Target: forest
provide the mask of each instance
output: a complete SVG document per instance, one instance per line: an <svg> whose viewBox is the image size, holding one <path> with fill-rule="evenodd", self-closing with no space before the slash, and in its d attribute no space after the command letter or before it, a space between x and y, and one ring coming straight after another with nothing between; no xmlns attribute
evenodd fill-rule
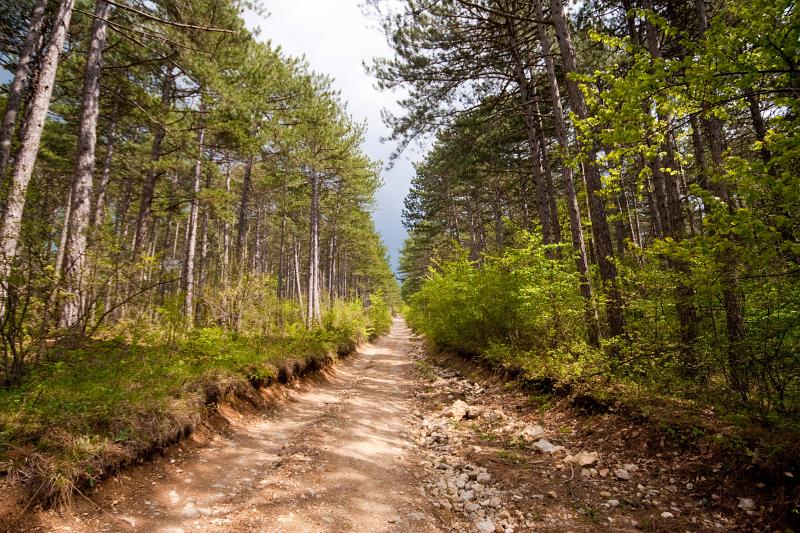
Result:
<svg viewBox="0 0 800 533"><path fill-rule="evenodd" d="M388 330L390 305L397 305L399 290L371 218L375 193L381 182L379 165L361 152L364 125L353 122L329 80L245 26L242 13L262 7L241 1L146 2L15 0L0 6L0 57L7 76L0 106L4 112L0 142L0 351L0 472L30 480L42 500L69 498L76 477L92 483L112 445L125 444L134 456L154 443L169 441L195 423L197 394L210 403L219 391L270 378L281 361L350 350L358 341Z"/></svg>
<svg viewBox="0 0 800 533"><path fill-rule="evenodd" d="M387 40L385 52L357 42L357 54L339 58L375 84L360 104L399 100L382 113L393 157L379 162L369 141L375 125L353 119L338 83L252 25L271 7L256 0L10 0L0 6L0 527L12 531L73 530L78 531L275 531L277 520L286 531L455 531L459 532L761 530L798 526L800 416L800 15L794 0L367 0L329 17L317 0L291 6L338 37L320 41L325 47L367 25ZM406 235L395 274L377 210L384 177L409 153L419 154L401 215Z"/></svg>
<svg viewBox="0 0 800 533"><path fill-rule="evenodd" d="M597 0L568 4L564 0L408 2L382 22L396 57L374 61L371 68L383 89L406 89L401 111L387 118L400 149L411 143L431 147L418 165L402 218L410 234L402 252L403 295L410 306L408 321L439 347L480 356L498 367L509 367L550 388L588 386L603 392L678 399L681 405L709 406L744 425L796 431L800 404L800 211L798 165L800 14L794 1Z"/></svg>

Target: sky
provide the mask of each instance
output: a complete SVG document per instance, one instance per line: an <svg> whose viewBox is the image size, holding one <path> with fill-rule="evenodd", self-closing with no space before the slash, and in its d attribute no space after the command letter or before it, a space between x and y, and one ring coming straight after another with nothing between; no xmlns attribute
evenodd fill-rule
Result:
<svg viewBox="0 0 800 533"><path fill-rule="evenodd" d="M356 121L366 123L366 134L362 149L372 160L384 162L382 176L384 184L378 193L376 210L373 215L377 228L388 248L395 271L400 248L406 234L401 222L401 210L413 173L413 153L404 154L389 171L385 164L396 147L392 142L382 143L381 139L390 133L381 119L381 109L397 110L397 95L375 89L374 79L364 70L363 62L371 62L372 57L389 57L392 53L375 21L364 15L360 6L361 0L265 0L264 4L269 14L265 18L249 12L245 17L249 27L261 27L260 39L269 40L278 45L289 55L306 58L313 71L332 76L334 88L340 91L349 113Z"/></svg>

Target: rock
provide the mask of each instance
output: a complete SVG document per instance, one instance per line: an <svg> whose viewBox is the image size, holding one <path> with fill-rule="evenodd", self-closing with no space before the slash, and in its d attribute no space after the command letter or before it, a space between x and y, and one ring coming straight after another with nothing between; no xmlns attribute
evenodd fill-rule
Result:
<svg viewBox="0 0 800 533"><path fill-rule="evenodd" d="M449 408L444 411L444 416L449 416L457 421L462 420L466 416L470 409L470 406L465 402L461 400L456 400Z"/></svg>
<svg viewBox="0 0 800 533"><path fill-rule="evenodd" d="M609 498L611 495L611 493L607 491L600 491L599 494L602 497Z"/></svg>
<svg viewBox="0 0 800 533"><path fill-rule="evenodd" d="M136 522L135 518L125 516L121 516L120 519L132 527L136 527Z"/></svg>
<svg viewBox="0 0 800 533"><path fill-rule="evenodd" d="M408 515L409 519L413 521L422 521L425 519L425 515L423 513L419 512L413 512Z"/></svg>
<svg viewBox="0 0 800 533"><path fill-rule="evenodd" d="M567 456L564 461L583 467L589 467L595 465L599 460L599 454L596 452L589 452L583 451L573 455Z"/></svg>
<svg viewBox="0 0 800 533"><path fill-rule="evenodd" d="M622 480L629 480L631 477L630 473L627 469L621 468L614 471L614 475L618 478Z"/></svg>
<svg viewBox="0 0 800 533"><path fill-rule="evenodd" d="M628 463L624 465L623 466L624 469L630 472L635 472L639 470L639 468L636 464ZM671 478L669 482L674 482Z"/></svg>
<svg viewBox="0 0 800 533"><path fill-rule="evenodd" d="M611 507L618 507L620 503L619 500L615 499L608 499L606 503Z"/></svg>
<svg viewBox="0 0 800 533"><path fill-rule="evenodd" d="M549 491L545 494L550 498L555 499L557 498L557 495L555 491Z"/></svg>
<svg viewBox="0 0 800 533"><path fill-rule="evenodd" d="M195 506L190 504L185 506L181 513L184 518L196 518L200 516L200 511Z"/></svg>
<svg viewBox="0 0 800 533"><path fill-rule="evenodd" d="M522 440L526 442L531 442L541 437L545 432L544 428L540 425L534 424L527 424L519 431L513 436L516 438Z"/></svg>
<svg viewBox="0 0 800 533"><path fill-rule="evenodd" d="M471 490L465 490L467 491L463 491L460 495L461 500L465 501L470 501L474 499L474 492Z"/></svg>
<svg viewBox="0 0 800 533"><path fill-rule="evenodd" d="M480 483L484 484L488 483L491 479L491 475L487 473L479 473L476 480Z"/></svg>
<svg viewBox="0 0 800 533"><path fill-rule="evenodd" d="M753 499L749 498L739 498L739 502L737 508L741 509L745 511L751 511L755 509L755 503Z"/></svg>
<svg viewBox="0 0 800 533"><path fill-rule="evenodd" d="M490 520L484 520L475 523L475 529L481 533L495 533L496 529L495 524Z"/></svg>
<svg viewBox="0 0 800 533"><path fill-rule="evenodd" d="M533 444L533 448L540 453L549 454L554 454L559 452L565 449L561 446L554 445L545 439L541 439Z"/></svg>
<svg viewBox="0 0 800 533"><path fill-rule="evenodd" d="M662 512L660 516L663 518L667 519L674 518L674 516L671 512L665 511L663 512Z"/></svg>
<svg viewBox="0 0 800 533"><path fill-rule="evenodd" d="M485 406L469 406L465 416L466 419L474 419L478 418L482 416L486 413L487 409Z"/></svg>

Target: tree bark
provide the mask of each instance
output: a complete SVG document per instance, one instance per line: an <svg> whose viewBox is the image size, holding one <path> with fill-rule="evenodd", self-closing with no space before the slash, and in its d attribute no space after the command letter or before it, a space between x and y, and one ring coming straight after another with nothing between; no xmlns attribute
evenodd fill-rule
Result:
<svg viewBox="0 0 800 533"><path fill-rule="evenodd" d="M70 213L69 228L64 267L65 295L61 316L61 326L71 328L79 326L87 310L87 296L84 285L84 276L86 272L87 236L90 221L94 167L96 155L96 134L99 111L100 81L103 55L107 34L107 18L110 12L110 4L104 0L96 0L93 22L85 69L85 74L78 137L77 158L72 188L72 207Z"/></svg>
<svg viewBox="0 0 800 533"><path fill-rule="evenodd" d="M226 216L223 225L223 235L222 244L223 246L221 263L222 283L223 287L228 287L228 273L230 258L231 224ZM225 189L226 194L230 194L231 184L231 177L230 166L226 168Z"/></svg>
<svg viewBox="0 0 800 533"><path fill-rule="evenodd" d="M755 92L749 91L746 96L756 139L762 143L759 153L765 165L769 164L772 156L768 148L763 145L767 132L761 112L758 95Z"/></svg>
<svg viewBox="0 0 800 533"><path fill-rule="evenodd" d="M193 171L192 196L187 232L187 240L185 256L183 280L184 300L183 310L188 326L192 327L194 322L195 272L195 267L197 236L197 229L199 210L199 195L201 188L201 176L205 134L205 128L203 114L205 110L201 104L201 112L200 124L197 136L198 151Z"/></svg>
<svg viewBox="0 0 800 533"><path fill-rule="evenodd" d="M105 200L110 179L111 173L111 166L113 159L114 152L117 121L117 115L115 111L110 124L108 134L108 139L101 177L98 184L92 225L98 227L104 223L105 215Z"/></svg>
<svg viewBox="0 0 800 533"><path fill-rule="evenodd" d="M534 107L534 120L536 132L541 145L542 165L548 203L548 209L551 220L550 224L551 232L551 238L553 243L560 243L562 239L560 218L558 212L556 196L553 178L546 143L546 139L543 130L540 118L541 113L538 101L535 100L538 98L536 87L533 87Z"/></svg>
<svg viewBox="0 0 800 533"><path fill-rule="evenodd" d="M45 123L58 65L59 58L69 26L74 0L62 0L55 18L47 50L41 62L39 77L31 95L27 113L27 119L23 127L5 211L2 217L2 228L0 234L0 311L5 312L5 299L9 277L14 262L28 187L38 153L41 136Z"/></svg>
<svg viewBox="0 0 800 533"><path fill-rule="evenodd" d="M303 298L301 284L300 264L299 253L300 246L296 237L293 244L294 246L294 270L295 290L299 305L301 316L305 322L307 316L303 304Z"/></svg>
<svg viewBox="0 0 800 533"><path fill-rule="evenodd" d="M31 73L31 65L40 42L47 0L39 0L35 6L30 19L28 31L19 54L17 65L12 82L9 88L6 109L0 129L0 184L5 180L5 170L10 159L12 138L15 128L17 116L20 108L25 85Z"/></svg>
<svg viewBox="0 0 800 533"><path fill-rule="evenodd" d="M319 300L319 236L320 178L315 171L310 171L309 178L311 193L310 222L309 257L308 288L308 296L307 323L309 327L319 322L321 318L321 310Z"/></svg>
<svg viewBox="0 0 800 533"><path fill-rule="evenodd" d="M141 194L139 210L137 215L132 248L132 256L137 257L147 237L147 233L156 184L161 174L156 165L161 156L161 146L167 131L162 123L157 123L151 147L150 161L151 166L146 175ZM160 119L163 120L172 93L173 77L172 68L168 66L162 81L160 106L161 110Z"/></svg>
<svg viewBox="0 0 800 533"><path fill-rule="evenodd" d="M599 320L589 274L589 268L586 247L582 228L581 213L574 181L573 170L568 161L570 149L568 140L566 122L561 102L560 91L551 52L551 44L546 25L539 23L537 27L539 35L541 50L545 65L556 135L562 157L562 178L566 187L568 212L570 221L570 230L573 249L576 253L576 265L580 278L580 285L581 293L585 301L585 314L587 322L587 333L590 344L594 346L599 346ZM540 20L545 20L540 0L533 0L536 17Z"/></svg>
<svg viewBox="0 0 800 533"><path fill-rule="evenodd" d="M249 156L245 166L240 200L238 214L238 221L236 247L236 257L240 264L243 265L244 252L244 248L247 232L247 209L249 201L249 197L251 188L252 172L254 161L253 156Z"/></svg>
<svg viewBox="0 0 800 533"><path fill-rule="evenodd" d="M552 219L550 212L550 208L542 163L542 151L543 147L536 130L535 114L536 114L525 62L522 57L517 40L514 22L510 17L506 19L506 28L513 67L514 80L519 90L519 99L522 110L527 142L530 153L531 163L536 193L536 202L537 212L541 226L542 241L546 246L553 243Z"/></svg>
<svg viewBox="0 0 800 533"><path fill-rule="evenodd" d="M277 286L278 297L283 298L287 296L290 276L289 273L289 260L285 250L286 244L287 218L288 218L287 207L288 185L288 179L284 178L282 189L281 224L279 251Z"/></svg>
<svg viewBox="0 0 800 533"><path fill-rule="evenodd" d="M602 184L597 163L597 152L595 146L586 146L587 157L584 162L584 176L587 192L594 245L597 251L597 261L602 279L608 287L610 298L606 305L610 334L616 336L625 333L625 325L621 295L618 288L616 267L613 260L613 247L608 224L605 201L602 195ZM575 53L568 27L566 14L562 0L551 0L551 13L563 62L568 91L574 113L582 120L588 118L588 112L583 95L578 84L571 75L578 72Z"/></svg>

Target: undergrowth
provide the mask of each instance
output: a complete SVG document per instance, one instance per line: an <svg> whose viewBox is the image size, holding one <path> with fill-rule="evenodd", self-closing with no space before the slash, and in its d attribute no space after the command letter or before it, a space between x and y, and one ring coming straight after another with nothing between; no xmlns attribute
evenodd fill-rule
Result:
<svg viewBox="0 0 800 533"><path fill-rule="evenodd" d="M54 505L68 504L77 489L90 486L117 469L183 437L197 427L217 403L233 396L257 404L260 400L255 387L289 379L293 374L322 366L321 360L352 351L357 343L385 332L392 321L380 299L365 311L360 303L334 302L319 327L308 330L300 322L289 323L269 336L236 334L214 326L187 331L169 326L169 321L121 326L96 338L66 340L46 351L41 362L16 387L0 389L0 475L5 475L9 481L23 483L34 501Z"/></svg>

